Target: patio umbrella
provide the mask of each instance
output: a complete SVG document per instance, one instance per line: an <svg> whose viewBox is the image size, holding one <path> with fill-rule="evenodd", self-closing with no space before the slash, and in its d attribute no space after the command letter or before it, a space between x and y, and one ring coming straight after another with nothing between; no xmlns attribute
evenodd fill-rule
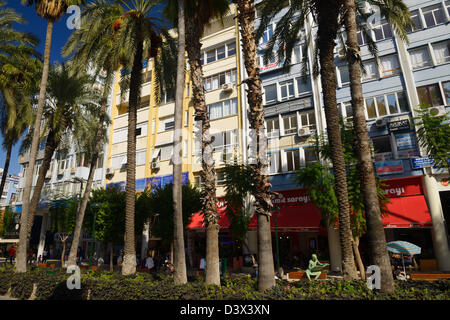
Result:
<svg viewBox="0 0 450 320"><path fill-rule="evenodd" d="M401 254L402 260L403 270L406 275L403 256L404 254L412 256L416 254L420 254L421 252L421 248L411 243L404 241L393 241L388 243L387 242L387 247L388 251L399 254Z"/></svg>
<svg viewBox="0 0 450 320"><path fill-rule="evenodd" d="M387 243L387 247L388 251L399 254L404 254L411 255L420 254L421 252L421 248L411 243L404 241L394 241Z"/></svg>

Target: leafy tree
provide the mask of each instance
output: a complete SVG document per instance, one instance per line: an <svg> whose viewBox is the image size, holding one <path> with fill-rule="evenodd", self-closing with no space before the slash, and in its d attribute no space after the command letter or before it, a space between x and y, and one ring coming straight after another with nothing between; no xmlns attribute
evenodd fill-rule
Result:
<svg viewBox="0 0 450 320"><path fill-rule="evenodd" d="M123 243L123 237L125 229L125 193L114 187L109 187L105 189L99 189L93 190L88 203L85 218L83 221L83 228L89 232L92 231L93 220L95 215L95 239L110 245L110 271L113 272L113 253L114 243Z"/></svg>
<svg viewBox="0 0 450 320"><path fill-rule="evenodd" d="M61 266L64 267L64 260L65 254L66 242L73 232L73 229L75 225L76 215L78 204L77 199L60 198L52 201L49 206L49 210L51 222L51 231L58 234L59 238L63 245L61 256Z"/></svg>
<svg viewBox="0 0 450 320"><path fill-rule="evenodd" d="M168 246L171 244L174 238L174 228L173 219L174 211L173 206L171 206L173 195L172 184L167 184L162 188L158 188L154 190L149 194L147 210L153 215L158 215L155 224L152 229L152 233L158 237L161 237L163 245ZM201 200L201 193L198 188L189 184L184 184L182 187L182 198L183 226L185 227L189 222L192 215L202 209Z"/></svg>
<svg viewBox="0 0 450 320"><path fill-rule="evenodd" d="M414 118L416 126L418 127L417 134L420 144L435 162L435 166L439 169L446 170L449 175L450 173L450 117L448 113L439 117L431 115L427 106L422 104L419 109L416 110L418 116Z"/></svg>
<svg viewBox="0 0 450 320"><path fill-rule="evenodd" d="M226 163L224 170L225 186L225 191L226 213L229 218L232 238L237 241L240 247L244 246L249 224L253 216L254 212L253 202L256 191L255 185L253 181L254 173L254 168L247 164L239 164L236 160L232 163Z"/></svg>
<svg viewBox="0 0 450 320"><path fill-rule="evenodd" d="M5 236L5 233L9 231L13 228L14 224L14 213L9 206L7 206L1 218L2 218L2 220L0 226L0 235L1 237Z"/></svg>

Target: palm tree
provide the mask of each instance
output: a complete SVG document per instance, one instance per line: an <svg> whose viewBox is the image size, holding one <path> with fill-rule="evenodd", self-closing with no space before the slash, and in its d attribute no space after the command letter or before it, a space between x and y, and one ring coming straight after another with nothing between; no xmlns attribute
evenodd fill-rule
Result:
<svg viewBox="0 0 450 320"><path fill-rule="evenodd" d="M223 0L186 0L185 15L190 18L185 20L186 38L188 58L190 67L190 74L192 85L193 104L195 111L195 115L194 119L201 122L202 170L200 174L203 185L203 190L202 205L204 216L204 221L206 228L206 283L220 285L219 257L218 238L219 227L218 223L219 215L217 210L214 161L211 156L211 148L212 138L209 133L210 125L207 108L205 102L205 94L202 68L200 59L201 57L201 45L200 40L203 34L205 25L213 18L220 18L225 15L229 8L229 1Z"/></svg>
<svg viewBox="0 0 450 320"><path fill-rule="evenodd" d="M335 179L335 187L339 208L339 229L342 254L342 268L343 276L347 279L358 279L352 248L352 234L350 226L350 209L347 191L346 169L340 130L336 96L336 79L334 63L334 51L340 25L338 19L342 5L341 1L305 0L292 0L289 7L277 25L272 38L268 43L265 58L273 56L273 48L276 42L280 42L277 54L279 60L285 59L285 67L289 66L293 47L301 31L304 27L310 13L314 16L318 27L313 67L312 68L314 76L321 75L321 80L328 139L331 146L331 157ZM284 2L263 1L261 8L261 20L255 37L259 39L267 25L284 7ZM308 45L311 39L308 34L306 44ZM307 70L305 57L303 71Z"/></svg>
<svg viewBox="0 0 450 320"><path fill-rule="evenodd" d="M126 187L126 223L124 241L124 261L121 274L128 275L136 273L136 260L134 227L135 197L136 153L136 131L137 109L140 99L142 61L159 56L162 59L167 59L172 56L176 49L166 29L163 25L161 19L155 17L156 10L155 6L161 3L157 0L123 0L113 3L102 0L90 4L90 11L96 13L98 21L107 23L104 36L114 43L114 54L121 57L122 67L126 69L131 68L130 74L126 76L129 84L128 125ZM164 73L160 73L166 82L176 72L167 68ZM163 63L155 63L155 73L162 67ZM175 69L176 65L172 63L164 65ZM158 94L165 86L159 86Z"/></svg>
<svg viewBox="0 0 450 320"><path fill-rule="evenodd" d="M90 114L98 114L98 108L92 103L99 95L97 90L92 86L93 82L92 77L85 73L79 72L75 74L70 74L68 63L60 65L56 65L50 70L48 82L47 99L43 112L45 124L44 123L43 134L46 140L45 142L44 155L31 201L30 206L30 211L28 223L28 233L30 233L32 226L35 212L40 199L41 192L45 181L45 177L50 165L54 153L69 134L75 132L87 122ZM29 146L30 136L24 141L23 150ZM80 140L86 137L81 135Z"/></svg>
<svg viewBox="0 0 450 320"><path fill-rule="evenodd" d="M84 0L22 0L23 5L26 3L30 6L34 4L36 12L40 17L47 20L46 40L44 52L44 61L41 81L40 86L38 105L37 105L33 136L29 158L29 168L34 168L37 156L41 123L46 94L46 90L50 63L50 54L52 33L54 23L65 13L68 6L72 5L76 5L84 2ZM19 245L17 255L17 261L16 272L21 273L26 272L27 239L30 234L26 234L28 227L20 228L19 239ZM31 192L31 188L33 176L33 170L31 169L26 172L21 218L21 226L26 226L29 219L29 201Z"/></svg>
<svg viewBox="0 0 450 320"><path fill-rule="evenodd" d="M6 156L0 188L0 194L2 194L7 177L11 155L12 148L19 140L32 122L32 94L35 93L38 86L38 77L41 71L42 64L36 56L35 48L24 45L9 46L7 54L0 55L0 76L1 80L0 91L3 103L3 107L0 111L0 127L3 138L3 146L6 151Z"/></svg>
<svg viewBox="0 0 450 320"><path fill-rule="evenodd" d="M360 11L356 5L354 0L344 0L344 6L345 10L344 21L347 38L345 46L350 78L350 87L352 100L353 122L355 137L355 147L361 179L361 187L363 195L369 242L369 246L374 264L380 266L381 276L381 290L388 293L394 291L394 285L390 262L386 244L386 240L385 235L378 198L378 193L370 149L370 141L366 125L366 121L364 111L364 101L361 80L361 54L357 39L357 29L358 29L356 13ZM401 0L392 0L390 1L373 1L372 4L376 4L380 9L383 16L393 25L395 30L402 40L407 41L406 29L412 24L408 8ZM364 14L360 12L359 16L365 18Z"/></svg>
<svg viewBox="0 0 450 320"><path fill-rule="evenodd" d="M175 127L173 143L174 156L173 161L173 186L174 230L173 245L174 253L173 258L175 270L174 275L174 280L176 284L183 284L187 283L187 275L184 243L182 205L182 156L181 152L182 134L183 101L185 81L185 12L185 0L179 0L175 1L169 1L166 11L166 15L175 23L178 33L178 50L177 65L176 88L175 115L174 117ZM175 17L175 12L177 12L177 17Z"/></svg>
<svg viewBox="0 0 450 320"><path fill-rule="evenodd" d="M100 101L100 112L97 126L94 130L94 134L89 135L94 139L85 142L82 148L90 154L90 169L83 196L76 219L74 234L68 260L68 265L75 265L76 261L77 250L80 238L82 226L92 187L93 180L98 158L105 135L105 125L107 121L106 107L111 88L111 82L114 76L114 72L120 67L120 55L116 52L107 32L110 27L110 23L114 23L116 19L114 14L106 15L106 19L113 19L108 22L104 20L100 21L98 19L97 9L94 5L90 5L82 12L81 23L81 28L74 32L68 40L63 49L63 56L68 56L74 53L71 60L73 72L77 72L80 70L86 70L86 66L89 66L90 70L94 71L94 77L101 73L105 75L102 97ZM120 14L117 7L109 7L113 12L115 11Z"/></svg>
<svg viewBox="0 0 450 320"><path fill-rule="evenodd" d="M270 184L267 175L263 174L267 166L267 162L261 158L261 154L266 154L265 150L264 129L264 113L262 105L262 95L261 78L259 74L259 68L257 60L257 49L258 45L255 36L255 6L252 0L234 0L233 2L237 4L238 18L242 40L242 44L244 60L244 65L247 72L247 79L245 79L247 86L247 96L249 107L249 116L250 128L254 130L254 143L256 143L256 155L252 155L256 161L252 161L251 165L254 169L253 173L254 177L256 191L255 196L255 213L258 219L258 289L262 291L271 287L275 286L275 276L272 251L272 238L270 228L270 218L273 208L271 197Z"/></svg>

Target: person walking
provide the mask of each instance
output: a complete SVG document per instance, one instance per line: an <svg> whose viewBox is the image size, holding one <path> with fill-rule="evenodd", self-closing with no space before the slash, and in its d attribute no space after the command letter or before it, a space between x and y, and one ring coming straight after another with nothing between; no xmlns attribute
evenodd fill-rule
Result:
<svg viewBox="0 0 450 320"><path fill-rule="evenodd" d="M13 261L15 257L16 251L14 247L15 246L11 247L11 248L9 252L9 257L10 263L12 266L13 262Z"/></svg>
<svg viewBox="0 0 450 320"><path fill-rule="evenodd" d="M154 261L151 255L151 253L149 250L148 257L146 258L145 267L150 271L148 272L153 272L154 265Z"/></svg>
<svg viewBox="0 0 450 320"><path fill-rule="evenodd" d="M31 247L28 253L27 262L27 264L32 264L33 262L33 260L34 252L32 248Z"/></svg>

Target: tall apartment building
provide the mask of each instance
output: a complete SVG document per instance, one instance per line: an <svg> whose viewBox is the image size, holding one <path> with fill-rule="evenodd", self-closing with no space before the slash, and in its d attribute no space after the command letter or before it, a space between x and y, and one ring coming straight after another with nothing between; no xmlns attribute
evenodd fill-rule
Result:
<svg viewBox="0 0 450 320"><path fill-rule="evenodd" d="M62 247L58 237L52 237L50 230L51 223L49 213L49 206L53 200L74 198L75 197L82 197L85 188L89 173L90 165L89 160L78 146L70 132L67 132L62 138L60 143L52 158L49 169L45 177L45 181L35 215L30 241L30 246L37 248L37 257L41 256L45 246L54 246L54 255L57 256ZM19 162L22 166L17 187L18 193L14 211L20 215L22 209L23 195L26 173L29 168L28 164L30 150L19 156ZM98 159L93 182L92 189L104 188L105 184L107 144L105 144ZM44 157L45 140L40 144L33 175L32 189L30 199L32 198L34 190L38 177L38 173ZM92 240L90 234L84 234L80 244L87 253L88 243ZM97 77L95 85L100 89L104 84L104 79L101 75ZM111 98L109 98L107 112L110 113L111 105Z"/></svg>
<svg viewBox="0 0 450 320"><path fill-rule="evenodd" d="M446 175L426 165L427 156L419 146L412 118L419 103L429 104L439 112L449 111L450 98L450 1L407 1L417 28L408 33L409 45L402 41L384 20L373 28L371 32L379 51L378 64L369 53L366 39L360 35L359 39L366 73L362 80L368 131L375 150L374 167L377 175L384 180L386 193L390 199L389 210L393 213L383 218L387 240L405 240L413 242L422 247L422 258L436 258L440 270L450 270L450 255L448 244L450 213L449 209L450 189ZM303 78L301 71L301 60L306 57L310 70L315 45L313 41L306 50L303 36L294 48L290 72L282 72L280 63L274 59L265 65L262 57L266 44L271 37L283 11L265 31L258 50L262 80L266 131L269 139L270 179L272 189L280 193L272 202L281 209L271 220L273 235L277 216L278 241L282 260L289 254L309 256L313 252L318 252L325 260L329 257L332 269L338 271L341 266L338 230L321 226L320 212L312 203L305 190L293 179L295 172L311 162L319 161L313 149L314 135L326 130L320 78L315 78L309 73ZM238 85L246 77L234 5L230 5L230 12L223 22L213 21L206 29L202 41L203 72L212 133L216 137L213 145L215 164L217 172L217 196L223 196L223 156L238 151L243 161L247 160L248 131L247 102L244 88ZM153 188L172 182L172 167L171 162L174 120L174 92L165 93L162 103L157 104L153 94L154 78L151 60L144 63L140 106L138 113L136 189ZM112 120L107 157L108 174L106 183L124 188L126 175L127 101L121 101L117 74L112 104ZM200 185L200 146L195 143L196 126L193 120L193 111L188 71L186 81L183 110L183 181ZM338 45L336 49L337 95L339 112L345 118L351 117L349 78L346 62ZM198 263L194 252L202 254L204 238L201 214L196 213L188 227L188 246L190 265ZM220 255L226 257L232 246L228 233L229 225L219 200L220 220ZM253 218L247 237L249 251L257 253L256 222ZM307 20L303 34L311 34L313 39L318 29L311 16ZM361 246L364 252L365 241L363 237Z"/></svg>
<svg viewBox="0 0 450 320"><path fill-rule="evenodd" d="M17 195L17 191L16 189L18 185L19 180L19 176L12 174L8 174L6 180L3 193L2 192L0 203L0 207L3 208L10 205L14 204L16 200ZM3 174L3 170L4 169L0 168L0 176Z"/></svg>

